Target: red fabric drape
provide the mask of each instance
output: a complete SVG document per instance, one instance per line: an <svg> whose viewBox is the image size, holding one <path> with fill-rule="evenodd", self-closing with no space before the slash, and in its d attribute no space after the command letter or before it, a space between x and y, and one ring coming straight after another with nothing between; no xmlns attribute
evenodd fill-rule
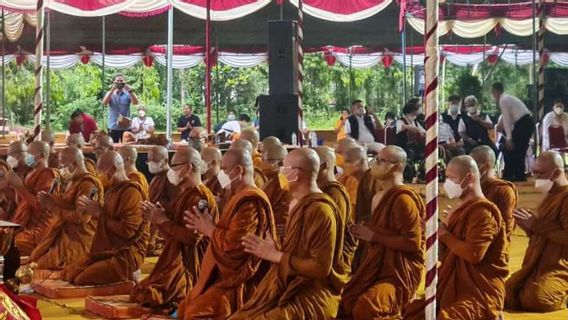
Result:
<svg viewBox="0 0 568 320"><path fill-rule="evenodd" d="M6 320L19 320L22 318L18 313L23 312L32 320L41 320L42 318L39 310L37 307L37 299L33 297L29 296L19 296L12 293L2 285L0 283L0 291L7 295L8 299L1 299L4 300L0 304L0 313L7 312L6 316L7 316Z"/></svg>

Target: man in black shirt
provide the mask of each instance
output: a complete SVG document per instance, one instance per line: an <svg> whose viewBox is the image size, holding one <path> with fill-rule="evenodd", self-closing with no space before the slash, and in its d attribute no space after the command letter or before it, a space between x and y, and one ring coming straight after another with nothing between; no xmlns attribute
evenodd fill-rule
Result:
<svg viewBox="0 0 568 320"><path fill-rule="evenodd" d="M184 115L178 120L177 129L178 132L181 132L181 140L188 140L190 132L194 127L201 127L201 123L198 117L192 113L192 108L188 105L184 105Z"/></svg>

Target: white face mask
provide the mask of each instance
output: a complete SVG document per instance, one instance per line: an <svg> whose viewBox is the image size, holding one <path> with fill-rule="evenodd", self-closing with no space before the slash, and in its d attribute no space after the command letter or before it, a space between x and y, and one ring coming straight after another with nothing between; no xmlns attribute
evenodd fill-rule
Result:
<svg viewBox="0 0 568 320"><path fill-rule="evenodd" d="M148 168L150 173L152 174L156 174L162 171L162 166L160 162L153 161L149 161L148 164Z"/></svg>
<svg viewBox="0 0 568 320"><path fill-rule="evenodd" d="M457 114L459 111L459 105L457 104L451 104L449 109L451 114Z"/></svg>
<svg viewBox="0 0 568 320"><path fill-rule="evenodd" d="M563 114L564 113L564 109L560 107L555 107L554 109L554 113L559 116Z"/></svg>
<svg viewBox="0 0 568 320"><path fill-rule="evenodd" d="M229 120L227 121L232 121L236 119L236 116L233 114L229 114L227 118Z"/></svg>
<svg viewBox="0 0 568 320"><path fill-rule="evenodd" d="M227 189L231 184L233 180L230 177L224 170L220 170L218 174L217 173L217 178L220 184L223 189Z"/></svg>
<svg viewBox="0 0 568 320"><path fill-rule="evenodd" d="M146 114L145 111L139 111L138 114L140 118L143 118L145 115Z"/></svg>
<svg viewBox="0 0 568 320"><path fill-rule="evenodd" d="M477 114L477 108L475 107L468 107L467 110L470 115L472 115Z"/></svg>
<svg viewBox="0 0 568 320"><path fill-rule="evenodd" d="M172 185L176 186L180 184L182 182L183 178L179 176L179 172L176 171L170 168L167 173L167 176L168 180Z"/></svg>
<svg viewBox="0 0 568 320"><path fill-rule="evenodd" d="M449 179L446 179L445 183L444 184L444 189L449 199L453 199L461 196L463 192L463 189L460 184L456 183Z"/></svg>
<svg viewBox="0 0 568 320"><path fill-rule="evenodd" d="M289 167L281 167L279 170L281 174L285 176L288 182L291 183L296 182L299 178L297 170L299 169L293 169ZM345 171L345 169L342 170Z"/></svg>
<svg viewBox="0 0 568 320"><path fill-rule="evenodd" d="M6 160L7 163L10 168L13 169L17 168L18 166L19 161L14 157L12 156L8 156Z"/></svg>
<svg viewBox="0 0 568 320"><path fill-rule="evenodd" d="M542 193L548 193L552 188L555 182L548 179L536 179L535 182L535 189Z"/></svg>
<svg viewBox="0 0 568 320"><path fill-rule="evenodd" d="M33 168L37 165L37 161L33 155L28 153L25 158L26 165Z"/></svg>
<svg viewBox="0 0 568 320"><path fill-rule="evenodd" d="M70 171L68 167L63 167L59 169L60 176L61 176L63 180L71 180L73 177L73 172Z"/></svg>

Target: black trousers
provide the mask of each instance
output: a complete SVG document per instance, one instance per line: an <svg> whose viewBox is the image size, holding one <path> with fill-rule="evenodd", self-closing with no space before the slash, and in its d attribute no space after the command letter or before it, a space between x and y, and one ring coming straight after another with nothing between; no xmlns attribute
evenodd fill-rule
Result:
<svg viewBox="0 0 568 320"><path fill-rule="evenodd" d="M109 132L109 136L112 138L114 143L118 143L122 141L123 133L129 130L117 130L111 129Z"/></svg>
<svg viewBox="0 0 568 320"><path fill-rule="evenodd" d="M503 173L503 179L511 181L526 181L526 169L525 162L527 151L529 146L529 142L535 130L534 121L531 115L526 115L514 123L514 128L512 132L512 141L514 145L513 150L508 150L504 147L503 154L505 165Z"/></svg>
<svg viewBox="0 0 568 320"><path fill-rule="evenodd" d="M12 242L10 248L4 257L3 280L4 282L10 279L15 278L15 274L20 266L20 255L19 251L15 245L14 239Z"/></svg>

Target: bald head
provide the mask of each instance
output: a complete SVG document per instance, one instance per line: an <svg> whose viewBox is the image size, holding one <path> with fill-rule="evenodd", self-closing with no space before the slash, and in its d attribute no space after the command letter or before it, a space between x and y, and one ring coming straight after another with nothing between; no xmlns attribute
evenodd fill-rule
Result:
<svg viewBox="0 0 568 320"><path fill-rule="evenodd" d="M114 148L114 143L111 137L107 135L99 135L95 141L94 142L94 150L97 157L108 151L112 151Z"/></svg>
<svg viewBox="0 0 568 320"><path fill-rule="evenodd" d="M248 140L251 144L253 149L255 150L258 148L259 138L259 134L255 128L246 128L241 131L240 135L240 139Z"/></svg>
<svg viewBox="0 0 568 320"><path fill-rule="evenodd" d="M132 146L128 145L124 145L119 148L118 152L121 156L123 158L125 166L130 166L135 165L137 159L138 153L137 149Z"/></svg>
<svg viewBox="0 0 568 320"><path fill-rule="evenodd" d="M40 155L44 158L42 159L48 159L50 152L50 148L49 144L43 141L34 141L30 143L28 150L29 153L35 156Z"/></svg>
<svg viewBox="0 0 568 320"><path fill-rule="evenodd" d="M8 149L8 155L16 156L14 154L22 153L27 151L27 145L22 141L13 141L15 142L11 142Z"/></svg>
<svg viewBox="0 0 568 320"><path fill-rule="evenodd" d="M75 134L72 134L68 136L67 141L67 146L71 147L72 146L81 149L84 147L85 143L85 141L83 135L79 133Z"/></svg>
<svg viewBox="0 0 568 320"><path fill-rule="evenodd" d="M79 148L73 147L66 147L59 152L59 163L61 167L80 168L82 172L86 171L84 163L84 158L83 154Z"/></svg>
<svg viewBox="0 0 568 320"><path fill-rule="evenodd" d="M336 148L336 152L339 154L343 154L349 149L358 146L357 142L352 138L350 137L349 137L339 140Z"/></svg>
<svg viewBox="0 0 568 320"><path fill-rule="evenodd" d="M459 156L453 158L448 164L448 168L452 167L457 174L458 172L460 176L463 177L467 174L470 173L479 178L479 171L476 162L471 156L463 155Z"/></svg>
<svg viewBox="0 0 568 320"><path fill-rule="evenodd" d="M376 155L384 148L385 148L385 145L381 143L373 142L366 145L367 151L369 153Z"/></svg>
<svg viewBox="0 0 568 320"><path fill-rule="evenodd" d="M362 147L356 146L358 147L353 147L348 149L345 153L345 158L346 162L351 163L362 162L360 161L365 162L367 157L366 153L364 148Z"/></svg>
<svg viewBox="0 0 568 320"><path fill-rule="evenodd" d="M198 151L192 148L182 148L175 153L171 161L172 167L177 167L183 164L190 165L187 167L191 167L191 174L195 174L200 177L201 175L202 161L201 156Z"/></svg>
<svg viewBox="0 0 568 320"><path fill-rule="evenodd" d="M220 170L222 155L221 151L215 147L207 147L202 150L201 155L202 159L204 163L204 170L203 174L204 174L206 178L212 178L216 176Z"/></svg>
<svg viewBox="0 0 568 320"><path fill-rule="evenodd" d="M322 183L332 181L334 181L335 172L334 172L336 161L335 151L331 148L326 146L321 146L314 149L318 156L320 161L320 167L318 175L318 182Z"/></svg>
<svg viewBox="0 0 568 320"><path fill-rule="evenodd" d="M282 143L279 138L278 138L274 136L268 136L270 137L266 137L262 142L262 147L265 148L271 147L275 145L282 145Z"/></svg>
<svg viewBox="0 0 568 320"><path fill-rule="evenodd" d="M385 147L379 152L379 154L383 160L386 160L392 163L394 163L406 165L407 159L407 155L405 151L401 147L393 145L389 145Z"/></svg>
<svg viewBox="0 0 568 320"><path fill-rule="evenodd" d="M247 151L252 155L253 151L253 147L251 143L247 140L243 139L238 139L232 143L229 149L243 149Z"/></svg>
<svg viewBox="0 0 568 320"><path fill-rule="evenodd" d="M40 137L40 141L46 142L47 143L52 146L55 142L55 136L51 131L47 129L43 129L41 132Z"/></svg>
<svg viewBox="0 0 568 320"><path fill-rule="evenodd" d="M533 174L536 179L541 179L565 181L566 177L564 170L564 162L560 153L552 151L547 151L541 153L537 158L534 164L533 169Z"/></svg>
<svg viewBox="0 0 568 320"><path fill-rule="evenodd" d="M286 148L284 146L280 145L271 145L273 146L266 147L264 148L262 157L263 159L272 160L277 160L281 161L286 157L288 153Z"/></svg>
<svg viewBox="0 0 568 320"><path fill-rule="evenodd" d="M319 172L320 162L318 155L313 149L302 148L291 151L288 155L284 160L284 167L295 169L296 168L302 169L298 173L299 176L298 181L300 183L304 182L315 181Z"/></svg>
<svg viewBox="0 0 568 320"><path fill-rule="evenodd" d="M156 145L151 147L148 151L148 161L155 161L157 162L167 160L169 156L168 151L166 147Z"/></svg>
<svg viewBox="0 0 568 320"><path fill-rule="evenodd" d="M494 151L489 146L483 145L475 148L471 151L469 155L473 158L477 165L480 173L484 174L490 170L494 169L496 158Z"/></svg>
<svg viewBox="0 0 568 320"><path fill-rule="evenodd" d="M118 152L114 151L108 151L100 155L97 164L98 171L104 174L109 172L114 175L116 175L116 173L120 173L124 174L124 162L122 156Z"/></svg>
<svg viewBox="0 0 568 320"><path fill-rule="evenodd" d="M246 175L252 178L253 170L253 165L251 153L247 150L238 148L232 148L227 150L223 156L221 164L221 170L228 174L232 177L230 173L234 171L239 171L242 176Z"/></svg>

